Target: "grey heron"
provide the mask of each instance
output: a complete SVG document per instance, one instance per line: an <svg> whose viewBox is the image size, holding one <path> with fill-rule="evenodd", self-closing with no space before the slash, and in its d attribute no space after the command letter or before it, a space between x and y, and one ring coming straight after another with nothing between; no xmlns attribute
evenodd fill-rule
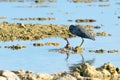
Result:
<svg viewBox="0 0 120 80"><path fill-rule="evenodd" d="M80 45L81 47L84 41L83 37L84 38L94 40L96 39L86 30L80 27L81 26L70 25L69 30L71 33L82 38L82 41ZM65 39L67 43L66 48L68 48L70 44L68 40L67 39L66 37Z"/></svg>

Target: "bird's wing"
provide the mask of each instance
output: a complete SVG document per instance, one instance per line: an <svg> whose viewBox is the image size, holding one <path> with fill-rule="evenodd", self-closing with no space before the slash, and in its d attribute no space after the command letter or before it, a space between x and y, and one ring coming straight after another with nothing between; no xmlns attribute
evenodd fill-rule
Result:
<svg viewBox="0 0 120 80"><path fill-rule="evenodd" d="M81 37L84 38L88 38L94 40L96 39L86 30L80 27L78 27L78 29L76 31L76 35Z"/></svg>

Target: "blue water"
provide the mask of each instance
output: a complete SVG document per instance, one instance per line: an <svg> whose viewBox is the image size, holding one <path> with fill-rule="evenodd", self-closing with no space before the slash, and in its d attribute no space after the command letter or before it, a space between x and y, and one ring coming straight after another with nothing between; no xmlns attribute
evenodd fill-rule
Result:
<svg viewBox="0 0 120 80"><path fill-rule="evenodd" d="M4 19L0 19L0 22L5 21L12 23L22 22L23 23L29 23L50 24L63 24L67 25L74 24L81 24L75 22L75 20L80 18L82 19L91 18L89 19L94 19L97 21L93 23L81 23L82 24L87 25L87 24L94 25L104 25L100 27L102 28L94 31L99 32L100 32L104 31L108 33L112 34L112 36L104 37L96 37L96 40L94 41L86 39L85 38L85 42L82 47L86 49L83 51L83 55L85 59L86 60L90 60L94 58L95 60L94 65L99 67L100 66L107 62L110 62L116 66L120 67L120 54L118 53L109 54L107 53L103 54L99 54L89 53L88 50L93 49L100 49L102 48L106 50L113 49L120 49L119 40L120 42L120 33L119 35L120 29L120 19L118 19L118 16L120 16L120 10L119 12L120 5L116 4L120 0L111 0L108 2L103 2L83 3L77 3L69 2L66 0L58 0L55 2L51 2L53 3L48 2L44 2L36 4L37 3L31 2L23 2L25 3L19 2L0 2L0 16L5 16L8 18ZM61 71L69 71L68 66L73 65L71 64L79 63L82 59L80 55L78 54L71 54L69 59L67 63L65 59L66 55L65 54L61 54L53 52L49 52L49 50L54 49L58 49L64 47L66 44L65 40L61 38L57 37L58 38L48 38L36 41L22 41L4 42L0 42L1 47L3 48L0 48L0 69L15 70L23 69L26 70L30 70L34 72L51 73L53 73ZM13 20L13 18L27 18L29 17L33 18L42 17L49 17L56 18L56 20L46 21L21 21ZM33 48L33 43L36 42L44 42L42 43L48 42L52 42L59 42L61 46L56 47L52 46L34 47ZM12 50L4 48L4 46L9 45L15 45L17 44L21 44L27 46L27 48L20 50ZM69 39L71 46L76 46L80 44L81 40L81 38L77 37L78 38L73 38ZM31 8L25 7L27 8L17 8L17 6L51 6L53 7L47 7ZM110 6L103 7L99 7L100 4L110 4ZM73 22L68 22L69 19L74 21ZM53 12L53 15L49 14Z"/></svg>

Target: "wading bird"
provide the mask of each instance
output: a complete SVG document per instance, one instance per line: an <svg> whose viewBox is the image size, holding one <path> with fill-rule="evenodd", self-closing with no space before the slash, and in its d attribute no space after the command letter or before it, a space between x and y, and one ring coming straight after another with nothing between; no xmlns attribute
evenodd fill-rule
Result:
<svg viewBox="0 0 120 80"><path fill-rule="evenodd" d="M82 28L78 26L70 25L69 30L71 33L82 38L82 41L80 45L81 47L84 41L83 37L84 38L91 39L91 40L95 40L95 39L89 32ZM68 48L70 44L68 40L67 39L66 37L65 39L67 43L66 46L66 48Z"/></svg>

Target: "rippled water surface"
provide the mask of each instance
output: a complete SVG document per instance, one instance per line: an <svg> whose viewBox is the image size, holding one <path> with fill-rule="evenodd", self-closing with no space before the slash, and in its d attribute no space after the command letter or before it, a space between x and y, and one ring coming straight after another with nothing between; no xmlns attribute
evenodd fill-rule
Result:
<svg viewBox="0 0 120 80"><path fill-rule="evenodd" d="M120 29L120 19L117 17L120 16L120 5L117 3L120 3L119 0L111 0L107 2L95 2L87 3L81 2L75 3L71 1L65 0L56 0L56 2L47 2L35 3L34 1L24 2L0 2L0 16L6 16L6 19L0 19L0 22L7 21L11 23L21 23L19 22L26 23L49 24L62 24L67 25L74 24L93 25L97 26L95 25L101 26L101 29L98 29L94 31L97 32L101 32L103 31L112 34L112 36L102 37L96 37L96 40L94 41L86 39L83 45L84 50L83 53L85 60L90 60L95 59L95 61L93 65L98 66L100 66L107 62L110 62L116 66L120 67L120 53L114 53L108 54L110 53L99 54L91 53L87 50L96 49L100 49L102 48L106 50L113 49L120 49L120 33L119 35ZM68 66L80 62L82 59L80 55L81 54L71 54L67 62L65 59L66 59L66 55L53 52L49 52L49 50L54 49L58 49L64 47L66 44L65 40L61 38L57 37L53 38L51 38L41 39L37 41L23 41L3 42L1 40L0 45L2 46L0 49L0 69L17 70L21 69L34 71L35 72L49 73L53 73L61 71L69 71ZM33 18L42 17L47 17L56 18L56 20L45 21L41 21L35 20L25 21L13 20L13 18L27 18L29 17ZM58 42L61 44L58 47L52 46L34 47L33 44L35 42L44 42L42 43L48 42ZM20 50L12 50L5 48L4 47L4 46L9 45L15 45L17 44L21 44L27 46L27 48ZM71 46L76 46L80 44L81 42L81 38L77 37L78 38L70 38L69 40L71 44ZM95 19L96 21L97 22L89 23L76 23L75 20L78 19L88 19ZM99 5L109 5L107 6L102 6L102 7ZM72 22L67 21L72 19Z"/></svg>

